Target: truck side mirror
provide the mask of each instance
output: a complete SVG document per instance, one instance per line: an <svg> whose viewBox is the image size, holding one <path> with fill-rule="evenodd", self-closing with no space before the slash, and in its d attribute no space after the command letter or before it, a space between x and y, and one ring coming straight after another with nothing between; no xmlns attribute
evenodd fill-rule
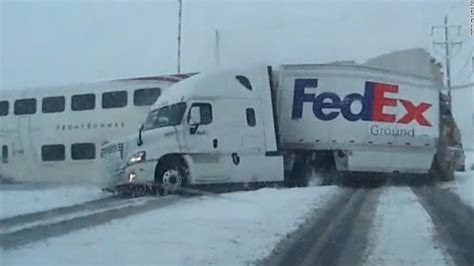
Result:
<svg viewBox="0 0 474 266"><path fill-rule="evenodd" d="M144 128L144 124L142 123L140 123L138 129L139 133L137 142L137 146L141 146L143 143L142 136L142 132Z"/></svg>

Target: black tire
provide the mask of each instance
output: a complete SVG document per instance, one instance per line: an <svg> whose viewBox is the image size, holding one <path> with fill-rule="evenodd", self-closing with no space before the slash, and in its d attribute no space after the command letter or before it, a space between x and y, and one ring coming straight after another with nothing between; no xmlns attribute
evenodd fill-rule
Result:
<svg viewBox="0 0 474 266"><path fill-rule="evenodd" d="M285 177L285 182L288 187L304 187L308 185L308 181L306 177L307 168L302 158L298 158L294 163L293 168L290 174L286 179Z"/></svg>
<svg viewBox="0 0 474 266"><path fill-rule="evenodd" d="M186 186L187 182L186 170L185 169L186 167L183 162L178 160L174 162L169 161L165 161L157 165L157 168L155 172L155 176L156 190L160 196L171 194L182 194L182 192L178 190L169 190L167 184L166 179L164 182L164 178L166 178L167 173L172 172L177 172L181 180L180 182L179 188Z"/></svg>

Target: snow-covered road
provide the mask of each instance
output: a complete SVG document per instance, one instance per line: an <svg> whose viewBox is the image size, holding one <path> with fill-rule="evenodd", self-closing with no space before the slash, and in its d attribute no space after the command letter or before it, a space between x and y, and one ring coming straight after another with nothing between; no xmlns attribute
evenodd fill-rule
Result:
<svg viewBox="0 0 474 266"><path fill-rule="evenodd" d="M474 208L474 170L469 172L456 172L456 178L454 181L441 185L442 188L445 188L451 191L455 194L458 195L461 200L466 204Z"/></svg>
<svg viewBox="0 0 474 266"><path fill-rule="evenodd" d="M55 208L77 204L107 196L96 186L87 186L83 185L79 186L46 186L39 189L37 186L33 188L20 184L16 184L14 185L4 185L0 191L0 219L19 215L29 213L47 210Z"/></svg>
<svg viewBox="0 0 474 266"><path fill-rule="evenodd" d="M366 190L354 190L333 186L284 189L265 188L256 191L240 192L185 198L159 198L141 199L132 204L126 202L128 210L122 215L103 213L115 207L98 208L101 223L78 227L71 231L65 230L60 234L51 234L14 249L2 249L0 253L0 265L72 265L77 264L100 265L247 265L257 262L266 263L269 256L276 257L289 250L284 248L289 239L307 241L299 245L308 245L308 252L313 249L328 250L334 265L342 265L353 261L355 265L455 265L464 259L468 262L473 257L466 253L466 248L474 239L470 236L447 243L444 238L457 238L452 232L458 225L448 221L456 219L455 215L445 215L446 221L438 219L445 214L436 210L436 201L429 212L420 195L430 195L431 188L427 187L424 194L406 186L390 186ZM474 172L458 174L456 181L433 188L450 194L447 207L457 209L459 198L467 205L471 203L471 191L469 186L473 184ZM20 212L41 210L78 202L81 197L79 192L70 202L37 204L29 209L9 210L15 203L13 194L8 196L9 203L2 211L3 218ZM330 241L337 230L340 234L335 238L336 243L317 243L321 236ZM84 192L84 200L88 196L101 197L99 192ZM37 199L30 194L19 202ZM305 259L303 264L310 265L312 260ZM347 218L340 214L347 208ZM70 216L65 216L58 221L67 220ZM168 200L170 204L162 204L163 200ZM4 241L0 234L0 245ZM307 235L305 240L301 232ZM288 252L287 256L295 255Z"/></svg>
<svg viewBox="0 0 474 266"><path fill-rule="evenodd" d="M437 233L435 228L429 215L418 201L417 196L407 187L387 187L380 195L375 217L369 235L369 243L367 248L365 265L454 265L446 250L446 247L443 247L436 237Z"/></svg>
<svg viewBox="0 0 474 266"><path fill-rule="evenodd" d="M294 233L294 238L279 244L281 252L277 252L267 259L265 265L430 265L474 265L474 209L463 202L471 191L462 187L472 180L472 173L457 175L465 178L448 184L428 185L423 186L395 185L354 192L348 198L340 200L326 211L326 217L318 217L315 222L304 227Z"/></svg>
<svg viewBox="0 0 474 266"><path fill-rule="evenodd" d="M86 264L91 265L142 265L146 264L163 265L243 265L269 255L276 243L294 230L303 222L308 214L325 205L328 200L344 190L337 187L311 187L307 188L283 189L263 189L252 192L240 192L186 199L168 207L113 222L103 226L78 231L14 250L2 250L1 256L3 265L27 265L32 263L44 265Z"/></svg>

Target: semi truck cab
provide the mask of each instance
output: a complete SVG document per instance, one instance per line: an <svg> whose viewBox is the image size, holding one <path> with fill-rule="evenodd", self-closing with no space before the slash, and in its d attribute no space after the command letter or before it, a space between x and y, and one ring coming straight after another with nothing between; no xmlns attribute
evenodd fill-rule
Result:
<svg viewBox="0 0 474 266"><path fill-rule="evenodd" d="M283 157L277 154L277 143L268 70L265 66L243 71L222 71L197 75L181 82L162 94L152 107L145 121L135 138L130 138L126 145L122 175L115 177L114 183L157 183L171 191L179 189L183 184L237 183L283 181Z"/></svg>

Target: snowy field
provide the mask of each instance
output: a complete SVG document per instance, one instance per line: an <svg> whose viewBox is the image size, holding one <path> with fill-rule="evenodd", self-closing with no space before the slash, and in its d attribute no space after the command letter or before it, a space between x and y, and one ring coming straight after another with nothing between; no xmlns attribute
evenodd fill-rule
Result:
<svg viewBox="0 0 474 266"><path fill-rule="evenodd" d="M26 246L15 250L1 251L2 265L72 265L76 264L91 265L246 265L256 260L266 257L280 240L297 228L313 210L324 206L330 198L343 191L336 186L287 189L263 189L251 192L240 192L186 199L166 207L120 220L115 220L103 226L86 229Z"/></svg>
<svg viewBox="0 0 474 266"><path fill-rule="evenodd" d="M100 188L93 186L46 186L39 189L37 186L33 189L27 185L16 184L14 185L4 185L0 187L0 218L12 217L17 215L46 210L54 208L76 204L100 198L108 195L101 192Z"/></svg>

